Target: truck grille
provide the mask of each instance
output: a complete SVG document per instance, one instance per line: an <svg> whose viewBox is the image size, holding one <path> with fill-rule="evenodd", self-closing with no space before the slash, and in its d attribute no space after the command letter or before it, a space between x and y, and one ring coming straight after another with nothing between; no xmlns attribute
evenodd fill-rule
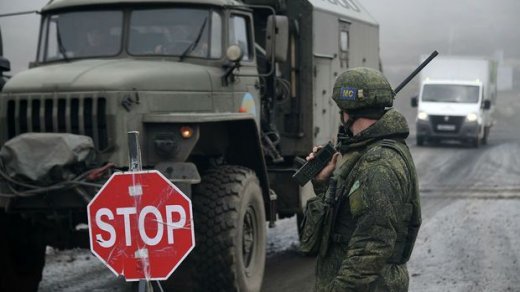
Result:
<svg viewBox="0 0 520 292"><path fill-rule="evenodd" d="M453 116L435 115L431 115L430 118L431 125L433 130L438 133L458 133L464 121L465 117L463 116Z"/></svg>
<svg viewBox="0 0 520 292"><path fill-rule="evenodd" d="M7 101L7 130L9 139L21 134L29 132L42 132L71 133L89 136L93 139L95 147L99 150L105 150L108 146L107 115L107 105L106 98L102 97L18 97Z"/></svg>

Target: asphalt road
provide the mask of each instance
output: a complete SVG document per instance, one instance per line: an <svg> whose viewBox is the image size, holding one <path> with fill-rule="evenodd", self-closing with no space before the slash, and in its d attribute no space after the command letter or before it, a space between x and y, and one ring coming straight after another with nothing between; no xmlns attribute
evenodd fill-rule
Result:
<svg viewBox="0 0 520 292"><path fill-rule="evenodd" d="M411 279L410 291L520 291L520 265L518 261L520 254L520 229L513 223L520 207L520 128L520 92L500 92L496 112L497 122L490 135L488 144L477 149L453 142L417 147L414 141L414 109L410 109L408 97L412 95L405 92L396 107L405 114L410 124L412 134L408 141L418 170L421 192L423 224L414 253L409 264ZM315 259L304 256L297 252L295 220L291 219L282 222L274 229L269 231L268 256L262 292L278 291L299 292L312 291L314 281ZM131 285L115 277L86 250L71 250L62 252L51 252L48 256L40 291L131 291Z"/></svg>

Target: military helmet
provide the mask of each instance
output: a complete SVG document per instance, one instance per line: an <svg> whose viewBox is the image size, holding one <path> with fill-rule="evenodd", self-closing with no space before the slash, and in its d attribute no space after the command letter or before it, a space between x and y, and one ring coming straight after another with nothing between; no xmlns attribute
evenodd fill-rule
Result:
<svg viewBox="0 0 520 292"><path fill-rule="evenodd" d="M341 110L348 112L350 114L365 112L382 111L387 107L393 106L393 101L395 94L389 83L382 73L373 69L362 67L349 69L338 76L335 82L333 90L332 98Z"/></svg>

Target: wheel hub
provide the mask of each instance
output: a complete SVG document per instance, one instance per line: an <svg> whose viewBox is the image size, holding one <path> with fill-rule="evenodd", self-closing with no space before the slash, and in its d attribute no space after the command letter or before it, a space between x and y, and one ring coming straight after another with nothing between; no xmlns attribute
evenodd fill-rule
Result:
<svg viewBox="0 0 520 292"><path fill-rule="evenodd" d="M247 268L251 265L255 248L255 237L257 232L256 227L255 210L250 206L249 206L244 216L243 227L243 259L247 274L249 272Z"/></svg>

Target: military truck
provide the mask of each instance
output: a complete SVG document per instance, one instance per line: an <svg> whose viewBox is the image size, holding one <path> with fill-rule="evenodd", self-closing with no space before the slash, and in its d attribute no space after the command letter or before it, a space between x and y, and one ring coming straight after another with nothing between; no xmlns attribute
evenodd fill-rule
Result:
<svg viewBox="0 0 520 292"><path fill-rule="evenodd" d="M357 0L197 0L159 0L155 1L119 0L52 0L41 11L41 27L37 56L30 69L11 78L0 96L0 140L2 144L0 218L3 246L1 258L4 282L38 286L44 261L45 245L63 248L88 247L86 206L112 172L128 170L127 131L140 131L143 167L160 171L193 200L196 248L183 264L196 290L241 291L259 291L265 267L266 221L272 226L277 219L301 214L307 198L314 195L310 184L300 188L291 177L313 146L335 139L339 122L338 110L330 98L335 77L349 67L363 66L379 68L379 26Z"/></svg>

